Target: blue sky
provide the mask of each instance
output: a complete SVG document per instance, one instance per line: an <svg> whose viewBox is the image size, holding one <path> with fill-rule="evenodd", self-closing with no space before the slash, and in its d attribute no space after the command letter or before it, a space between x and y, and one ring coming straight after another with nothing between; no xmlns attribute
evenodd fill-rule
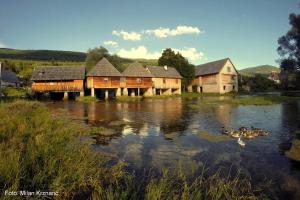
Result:
<svg viewBox="0 0 300 200"><path fill-rule="evenodd" d="M279 58L276 51L278 38L286 33L289 28L288 19L289 13L294 12L299 13L299 0L205 0L185 1L181 0L149 1L128 0L120 1L64 0L28 0L24 1L12 0L0 0L0 47L5 47L23 49L43 49L85 51L91 48L101 45L120 56L154 58L158 57L163 49L170 48L180 52L195 64L199 64L223 58L230 57L238 69L264 64L278 65L274 61Z"/></svg>

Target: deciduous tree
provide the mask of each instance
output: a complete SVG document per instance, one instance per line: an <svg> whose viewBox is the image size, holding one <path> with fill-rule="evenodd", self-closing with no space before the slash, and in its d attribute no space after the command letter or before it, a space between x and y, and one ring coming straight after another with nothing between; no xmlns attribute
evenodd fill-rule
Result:
<svg viewBox="0 0 300 200"><path fill-rule="evenodd" d="M182 56L179 52L177 53L175 53L172 49L168 48L163 51L162 55L158 60L158 65L162 66L166 65L168 66L175 67L178 72L183 76L183 80L182 84L184 88L185 90L193 78L194 76L195 70L195 66L189 63L187 59Z"/></svg>
<svg viewBox="0 0 300 200"><path fill-rule="evenodd" d="M278 42L279 46L277 50L281 58L280 63L283 87L287 89L300 89L300 15L298 15L293 13L289 15L289 19L291 27L289 31L283 36L279 38Z"/></svg>

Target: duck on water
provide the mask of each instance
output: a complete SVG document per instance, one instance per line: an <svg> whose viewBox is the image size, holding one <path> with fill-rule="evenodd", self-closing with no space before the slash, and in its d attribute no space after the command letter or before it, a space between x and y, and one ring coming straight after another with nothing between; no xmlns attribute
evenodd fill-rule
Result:
<svg viewBox="0 0 300 200"><path fill-rule="evenodd" d="M269 132L264 130L260 128L250 127L252 128L242 127L241 127L237 130L236 130L232 128L229 130L222 127L222 134L225 134L234 138L238 138L238 144L243 147L245 146L245 142L241 139L243 138L248 139L252 139L259 136L265 136L269 135Z"/></svg>

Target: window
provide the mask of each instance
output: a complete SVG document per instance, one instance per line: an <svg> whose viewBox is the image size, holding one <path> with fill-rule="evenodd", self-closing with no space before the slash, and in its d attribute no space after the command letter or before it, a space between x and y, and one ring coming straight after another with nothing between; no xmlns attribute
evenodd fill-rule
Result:
<svg viewBox="0 0 300 200"><path fill-rule="evenodd" d="M108 78L106 76L104 79L104 83L108 83Z"/></svg>
<svg viewBox="0 0 300 200"><path fill-rule="evenodd" d="M167 83L166 82L166 79L164 77L163 79L163 84Z"/></svg>
<svg viewBox="0 0 300 200"><path fill-rule="evenodd" d="M226 86L224 84L223 88L224 92L226 90Z"/></svg>
<svg viewBox="0 0 300 200"><path fill-rule="evenodd" d="M235 80L235 76L231 76L231 80L234 81Z"/></svg>
<svg viewBox="0 0 300 200"><path fill-rule="evenodd" d="M136 82L137 80L137 83L141 83L141 78L137 78Z"/></svg>
<svg viewBox="0 0 300 200"><path fill-rule="evenodd" d="M227 72L231 72L231 67L229 65L227 68Z"/></svg>

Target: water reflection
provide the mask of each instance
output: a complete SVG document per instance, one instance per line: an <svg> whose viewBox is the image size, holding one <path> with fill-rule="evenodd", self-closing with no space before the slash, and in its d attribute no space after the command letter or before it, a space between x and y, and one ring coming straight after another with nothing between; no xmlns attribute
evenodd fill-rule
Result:
<svg viewBox="0 0 300 200"><path fill-rule="evenodd" d="M296 190L300 190L300 167L286 157L284 152L290 148L292 139L295 137L294 132L300 128L300 112L299 103L289 104L277 104L269 106L236 106L228 104L218 104L213 100L220 97L204 97L206 98L190 99L173 98L167 99L150 99L134 102L104 102L82 103L67 101L63 101L47 104L52 109L65 108L74 118L95 126L103 126L117 131L120 134L106 141L106 145L93 145L96 149L110 153L128 162L132 168L139 169L151 167L159 170L165 167L176 167L179 162L185 163L186 170L190 171L196 166L205 165L214 169L221 167L229 168L233 166L242 169L244 174L251 175L253 182L261 183L268 179L272 179L278 196L285 194L292 194L291 198L300 198ZM226 140L218 142L213 142L204 139L198 135L203 131L213 134L220 134L222 126L237 128L242 126L262 128L271 132L269 136L246 141L246 147L242 150L235 140Z"/></svg>

